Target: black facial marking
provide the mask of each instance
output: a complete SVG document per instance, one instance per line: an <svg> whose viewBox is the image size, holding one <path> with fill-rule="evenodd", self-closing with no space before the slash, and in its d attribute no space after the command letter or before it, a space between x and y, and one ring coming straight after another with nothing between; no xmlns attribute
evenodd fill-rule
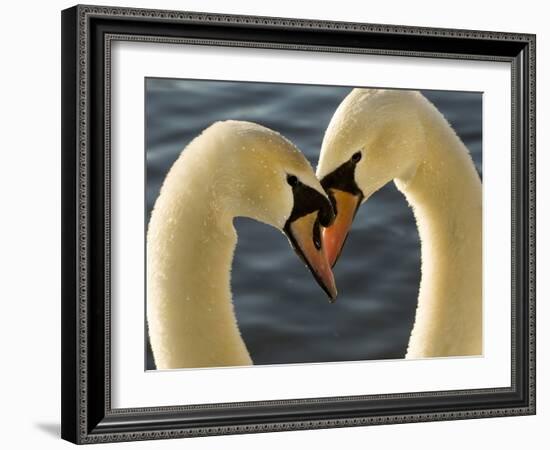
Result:
<svg viewBox="0 0 550 450"><path fill-rule="evenodd" d="M332 190L335 189L359 196L360 199L357 205L356 213L363 197L363 193L356 183L355 178L355 171L356 165L362 158L361 152L355 152L348 161L344 163L332 172L328 174L320 181L323 188L327 193L332 204L335 215L338 215L337 206Z"/></svg>
<svg viewBox="0 0 550 450"><path fill-rule="evenodd" d="M313 234L313 239L314 245L318 251L319 250L320 250L322 246L321 229L319 219L318 217L314 223Z"/></svg>
<svg viewBox="0 0 550 450"><path fill-rule="evenodd" d="M330 201L324 196L316 190L302 183L294 176L293 176L296 180L295 184L291 184L293 193L294 201L293 209L286 223L285 227L297 219L314 212L318 210L318 220L321 225L325 227L329 226L334 221L334 212Z"/></svg>
<svg viewBox="0 0 550 450"><path fill-rule="evenodd" d="M295 186L298 184L298 178L294 175L288 175L287 177L287 181L289 185L294 187Z"/></svg>
<svg viewBox="0 0 550 450"><path fill-rule="evenodd" d="M332 172L328 174L321 180L321 185L328 193L330 189L336 189L356 195L362 195L362 192L357 185L355 181L355 172L356 164L361 158L361 153L359 151L353 155L351 159L341 165Z"/></svg>

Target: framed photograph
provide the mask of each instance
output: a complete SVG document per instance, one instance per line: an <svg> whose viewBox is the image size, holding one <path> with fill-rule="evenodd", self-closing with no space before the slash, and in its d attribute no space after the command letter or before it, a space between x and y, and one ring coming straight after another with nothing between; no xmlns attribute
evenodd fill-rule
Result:
<svg viewBox="0 0 550 450"><path fill-rule="evenodd" d="M441 29L76 5L62 14L62 437L76 444L535 414L535 36L530 34Z"/></svg>

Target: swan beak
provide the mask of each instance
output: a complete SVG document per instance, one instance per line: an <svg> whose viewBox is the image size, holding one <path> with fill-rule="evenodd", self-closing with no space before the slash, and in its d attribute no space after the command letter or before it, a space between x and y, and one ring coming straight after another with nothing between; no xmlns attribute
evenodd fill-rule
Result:
<svg viewBox="0 0 550 450"><path fill-rule="evenodd" d="M293 248L310 270L318 283L328 295L332 303L336 299L337 293L335 282L331 267L324 249L322 239L321 228L318 217L318 210L298 218L291 222L285 227L285 231Z"/></svg>
<svg viewBox="0 0 550 450"><path fill-rule="evenodd" d="M340 255L352 224L354 218L362 199L361 195L351 193L336 189L330 189L330 196L336 212L336 217L331 226L323 229L323 240L328 260L331 267L335 265Z"/></svg>

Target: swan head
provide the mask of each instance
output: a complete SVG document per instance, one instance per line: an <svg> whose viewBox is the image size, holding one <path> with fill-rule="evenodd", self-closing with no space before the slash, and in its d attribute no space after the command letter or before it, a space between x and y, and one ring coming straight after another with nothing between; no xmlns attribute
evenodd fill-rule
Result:
<svg viewBox="0 0 550 450"><path fill-rule="evenodd" d="M405 186L414 176L423 155L425 144L421 123L418 117L418 104L423 98L420 93L411 91L367 89L354 89L339 106L333 116L324 137L317 172L317 176L332 202L336 215L334 224L322 231L328 258L331 265L335 264L340 254L358 208L375 192L390 181L394 179L399 188Z"/></svg>
<svg viewBox="0 0 550 450"><path fill-rule="evenodd" d="M322 239L322 227L327 227L334 221L334 214L331 202L306 158L291 142L275 131L253 123L237 121L227 121L214 124L204 134L211 135L215 147L222 148L220 164L214 164L220 171L210 174L221 209L232 217L241 216L248 217L278 228L286 235L291 245L332 301L337 296L336 287L330 264L326 255Z"/></svg>

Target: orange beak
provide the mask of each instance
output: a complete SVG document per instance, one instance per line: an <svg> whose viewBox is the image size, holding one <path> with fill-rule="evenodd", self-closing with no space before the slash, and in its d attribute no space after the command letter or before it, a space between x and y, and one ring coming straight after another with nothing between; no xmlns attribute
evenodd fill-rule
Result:
<svg viewBox="0 0 550 450"><path fill-rule="evenodd" d="M330 193L336 212L336 217L334 222L328 228L324 228L323 233L323 240L326 254L331 268L335 265L340 255L352 224L354 218L362 199L361 195L354 194L336 189L330 189Z"/></svg>
<svg viewBox="0 0 550 450"><path fill-rule="evenodd" d="M331 303L336 299L337 292L334 278L329 261L325 252L322 240L321 229L318 217L318 210L298 218L289 224L285 231L294 249L310 270L319 284L329 296Z"/></svg>

